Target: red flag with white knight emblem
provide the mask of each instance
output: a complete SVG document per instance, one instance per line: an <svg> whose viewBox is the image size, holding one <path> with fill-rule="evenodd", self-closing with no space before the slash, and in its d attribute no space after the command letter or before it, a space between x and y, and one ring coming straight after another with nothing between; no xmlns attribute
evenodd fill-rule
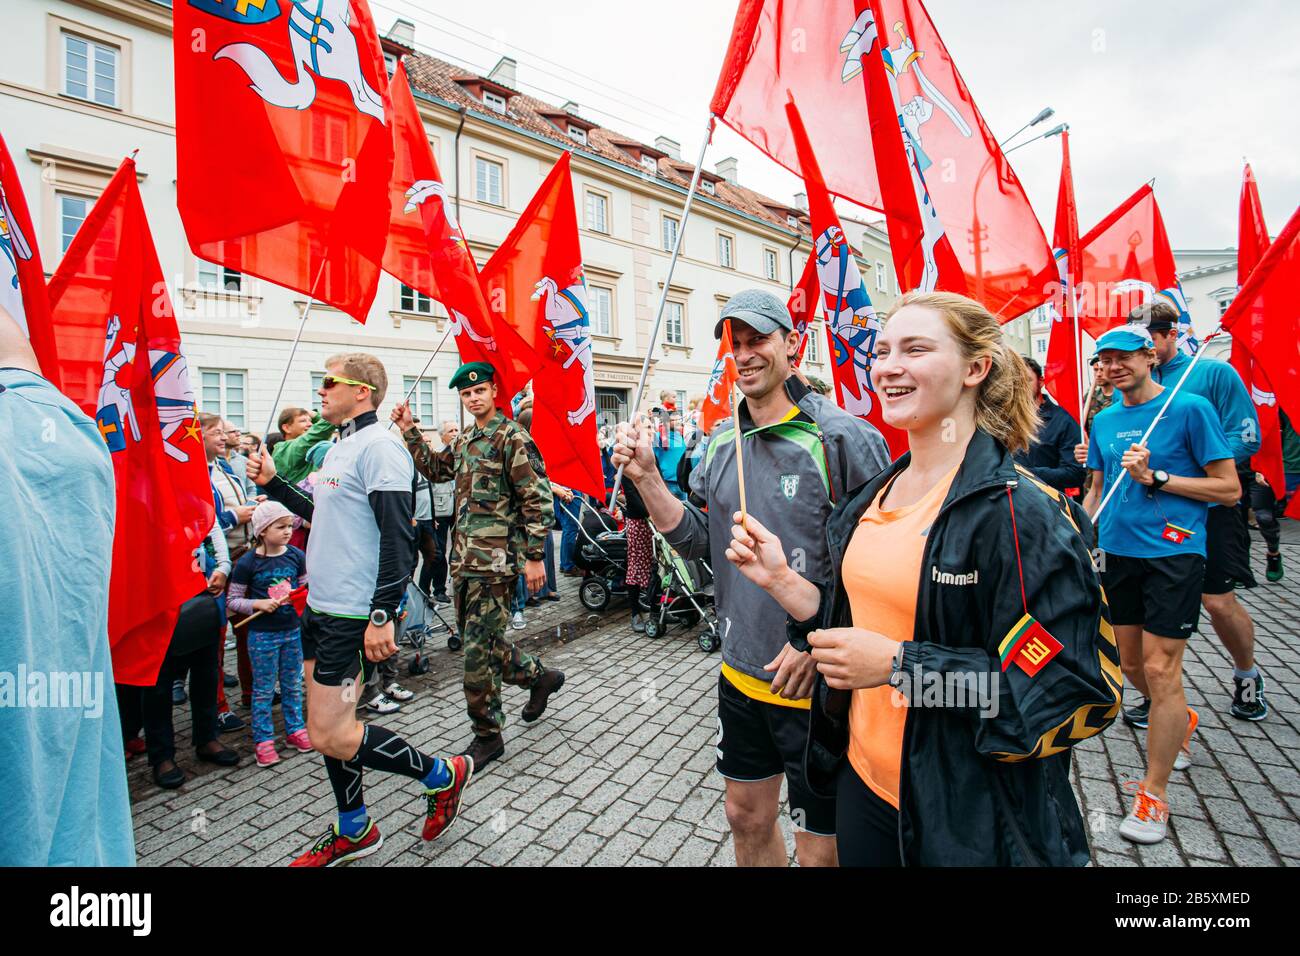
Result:
<svg viewBox="0 0 1300 956"><path fill-rule="evenodd" d="M383 269L403 283L439 301L448 311L461 363L485 362L495 367L501 377L496 404L509 415L511 397L533 374L520 349L508 349L512 336L501 336L484 299L475 262L449 203L445 186L411 91L404 64L399 64L389 85L394 142L394 168L390 190L391 206L388 241Z"/></svg>
<svg viewBox="0 0 1300 956"><path fill-rule="evenodd" d="M1044 371L1043 384L1059 405L1077 422L1082 422L1080 374L1080 349L1078 301L1075 289L1080 277L1080 248L1077 216L1069 154L1068 130L1061 133L1062 147L1062 165L1055 220L1053 243L1059 278L1058 293L1048 304L1051 322L1047 355Z"/></svg>
<svg viewBox="0 0 1300 956"><path fill-rule="evenodd" d="M95 420L112 454L116 485L116 521L109 603L109 631L116 682L152 686L169 644L180 605L200 592L206 584L193 555L215 523L213 493L180 336L138 190L135 163L124 161L78 232L48 286L52 327L59 343L59 387Z"/></svg>
<svg viewBox="0 0 1300 956"><path fill-rule="evenodd" d="M536 368L531 433L546 464L549 479L560 485L601 497L605 488L598 444L591 331L584 274L570 170L570 154L565 151L555 165L512 230L480 273L484 292L499 329L514 330L532 355Z"/></svg>
<svg viewBox="0 0 1300 956"><path fill-rule="evenodd" d="M18 174L4 140L0 136L0 305L11 315L28 338L45 377L53 382L57 367L57 349L50 323L45 278L37 242Z"/></svg>
<svg viewBox="0 0 1300 956"><path fill-rule="evenodd" d="M986 125L921 0L741 0L711 106L714 115L790 171L803 176L794 137L778 112L788 93L799 103L830 192L887 214L894 261L904 290L945 288L971 295L1005 320L1025 312L1046 299L1056 274L1051 251L1021 184Z"/></svg>
<svg viewBox="0 0 1300 956"><path fill-rule="evenodd" d="M705 435L710 434L717 423L733 414L731 402L739 375L734 354L730 321L725 321L715 360L706 389L700 416L700 428Z"/></svg>
<svg viewBox="0 0 1300 956"><path fill-rule="evenodd" d="M385 125L387 74L367 0L178 0L173 4L176 112L177 204L194 255L309 295L364 322L376 292L387 240L389 184L393 159L392 131Z"/></svg>
<svg viewBox="0 0 1300 956"><path fill-rule="evenodd" d="M810 325L815 320L817 307L820 296L820 284L817 269L816 254L814 249L809 255L803 271L788 300L787 307L794 323L795 331L799 333L799 347L794 363L796 367L800 366L807 348Z"/></svg>

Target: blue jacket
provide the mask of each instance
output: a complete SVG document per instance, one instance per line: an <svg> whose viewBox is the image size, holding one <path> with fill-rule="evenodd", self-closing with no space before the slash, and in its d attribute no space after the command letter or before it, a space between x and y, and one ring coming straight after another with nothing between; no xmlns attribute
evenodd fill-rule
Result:
<svg viewBox="0 0 1300 956"><path fill-rule="evenodd" d="M1192 372L1182 390L1199 395L1209 401L1218 415L1236 463L1240 466L1245 465L1260 448L1260 423L1252 400L1238 373L1228 363L1203 356ZM1174 387L1193 360L1181 351L1167 362L1152 370L1155 381L1169 388Z"/></svg>

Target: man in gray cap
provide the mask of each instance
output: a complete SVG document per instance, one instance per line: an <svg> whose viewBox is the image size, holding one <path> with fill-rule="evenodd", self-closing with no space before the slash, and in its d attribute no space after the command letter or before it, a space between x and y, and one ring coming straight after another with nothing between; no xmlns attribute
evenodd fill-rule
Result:
<svg viewBox="0 0 1300 956"><path fill-rule="evenodd" d="M646 421L620 424L612 460L635 485L656 527L686 559L710 558L715 576L715 593L723 639L723 659L719 681L717 768L726 780L726 814L734 835L737 865L785 865L787 856L777 819L782 778L787 779L797 858L801 865L836 865L834 797L812 792L801 771L816 667L810 655L789 645L786 635L787 613L761 589L751 583L724 557L740 502L734 429L741 428L748 511L780 537L789 555L811 580L830 580L832 568L823 531L834 502L875 476L890 461L886 441L872 425L843 411L791 374L800 339L784 302L764 290L745 290L729 299L714 330L717 338L729 321L742 398L734 416L715 425L704 458L691 474L692 491L707 502L707 514L672 495L655 465L652 427Z"/></svg>

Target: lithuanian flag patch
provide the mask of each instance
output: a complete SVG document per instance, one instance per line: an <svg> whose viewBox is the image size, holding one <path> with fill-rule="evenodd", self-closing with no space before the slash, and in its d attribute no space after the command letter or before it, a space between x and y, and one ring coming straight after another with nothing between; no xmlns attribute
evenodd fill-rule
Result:
<svg viewBox="0 0 1300 956"><path fill-rule="evenodd" d="M1003 673L1013 661L1030 677L1034 676L1064 647L1031 615L1026 613L1008 633L999 645L999 654Z"/></svg>

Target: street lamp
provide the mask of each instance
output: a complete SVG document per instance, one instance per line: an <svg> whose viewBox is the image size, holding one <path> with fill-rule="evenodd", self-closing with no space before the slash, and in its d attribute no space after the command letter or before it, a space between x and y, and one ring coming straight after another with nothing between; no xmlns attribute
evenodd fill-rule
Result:
<svg viewBox="0 0 1300 956"><path fill-rule="evenodd" d="M1050 107L1045 107L1030 121L1001 143L1000 145L1004 146L1013 140L1025 130L1042 122L1048 119L1054 115L1054 109Z"/></svg>
<svg viewBox="0 0 1300 956"><path fill-rule="evenodd" d="M1009 149L1004 150L1004 155L1030 144L1038 140L1047 138L1061 134L1069 128L1068 123L1063 123L1037 136L1031 138Z"/></svg>

